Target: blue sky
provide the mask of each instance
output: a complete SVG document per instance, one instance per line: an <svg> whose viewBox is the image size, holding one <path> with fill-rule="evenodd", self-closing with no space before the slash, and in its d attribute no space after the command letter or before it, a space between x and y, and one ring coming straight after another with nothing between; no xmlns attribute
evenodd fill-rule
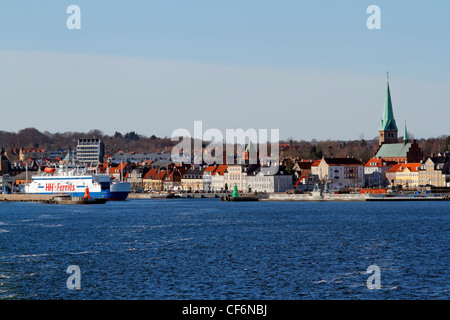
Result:
<svg viewBox="0 0 450 320"><path fill-rule="evenodd" d="M0 4L0 82L0 103L7 116L14 117L18 110L27 115L18 121L3 124L1 130L16 131L28 126L51 132L101 130L108 134L133 130L144 135L168 136L177 128L193 129L193 120L202 120L204 128L280 129L280 138L309 139L357 139L362 133L367 140L376 136L382 114L386 81L386 70L390 72L393 105L397 123L407 121L409 130L418 138L449 134L448 123L450 116L450 25L448 21L450 1L301 1L265 0L103 1L31 1L17 0ZM368 30L366 8L373 3L381 8L381 30ZM67 30L67 6L75 4L81 8L81 30ZM53 110L52 117L42 114L38 109ZM68 112L72 114L70 122L65 117Z"/></svg>

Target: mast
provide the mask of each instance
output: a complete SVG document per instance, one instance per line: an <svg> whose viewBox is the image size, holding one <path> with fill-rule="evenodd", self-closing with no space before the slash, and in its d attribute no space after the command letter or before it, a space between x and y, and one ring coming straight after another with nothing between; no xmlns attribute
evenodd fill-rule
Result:
<svg viewBox="0 0 450 320"><path fill-rule="evenodd" d="M26 160L26 179L25 186L29 185L28 184L28 164Z"/></svg>

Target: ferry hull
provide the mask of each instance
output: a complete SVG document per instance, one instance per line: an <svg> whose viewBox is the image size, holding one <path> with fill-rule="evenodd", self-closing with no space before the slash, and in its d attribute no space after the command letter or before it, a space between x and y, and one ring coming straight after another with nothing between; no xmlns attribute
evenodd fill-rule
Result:
<svg viewBox="0 0 450 320"><path fill-rule="evenodd" d="M129 192L111 192L110 195L111 196L107 199L110 201L122 201L127 199Z"/></svg>
<svg viewBox="0 0 450 320"><path fill-rule="evenodd" d="M112 192L102 191L100 192L90 192L89 195L91 199L104 199L110 201L121 201L126 200L129 194L129 192ZM86 193L82 192L75 192L71 193L65 193L63 194L68 194L73 197L84 197ZM32 193L35 194L40 194L44 195L55 194L53 193Z"/></svg>

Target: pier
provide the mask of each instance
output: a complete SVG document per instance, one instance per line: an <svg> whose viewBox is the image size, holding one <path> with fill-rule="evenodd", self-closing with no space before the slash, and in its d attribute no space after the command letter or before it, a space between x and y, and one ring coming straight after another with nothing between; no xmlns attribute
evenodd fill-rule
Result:
<svg viewBox="0 0 450 320"><path fill-rule="evenodd" d="M184 199L191 198L219 198L223 195L225 195L226 194L216 193L175 193L174 199L175 198L186 198ZM150 194L148 193L130 193L127 199L152 199Z"/></svg>
<svg viewBox="0 0 450 320"><path fill-rule="evenodd" d="M46 195L42 194L0 194L0 202L44 202L52 200L55 195L53 194Z"/></svg>

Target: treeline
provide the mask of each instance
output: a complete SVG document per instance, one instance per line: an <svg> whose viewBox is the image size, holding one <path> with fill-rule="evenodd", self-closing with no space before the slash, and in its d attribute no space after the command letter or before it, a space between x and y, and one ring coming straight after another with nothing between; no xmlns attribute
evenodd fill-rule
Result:
<svg viewBox="0 0 450 320"><path fill-rule="evenodd" d="M10 132L0 131L0 147L2 147L11 154L12 149L17 148L67 149L76 147L78 138L99 138L104 142L107 153L113 154L119 151L140 153L145 152L152 152L169 150L179 142L174 142L168 137L161 138L154 135L148 137L132 131L124 133L116 132L112 135L108 135L99 130L92 130L88 132L75 132L51 133L46 131L42 132L34 128L27 128L16 132ZM353 157L365 161L369 160L376 152L378 148L378 138L367 140L360 138L360 139L349 141L330 140L320 141L314 140L310 141L296 140L280 141L280 143L285 145L282 149L281 156L303 159L319 159L323 156L328 157ZM435 138L421 139L416 139L423 151L425 156L432 154L448 151L450 147L450 136L446 135ZM203 146L209 144L204 141Z"/></svg>
<svg viewBox="0 0 450 320"><path fill-rule="evenodd" d="M108 153L115 153L119 151L129 152L133 151L138 153L143 152L156 152L157 150L164 151L168 147L175 145L177 142L172 142L170 138L160 138L153 135L150 137L140 135L133 131L125 133L115 132L115 135L108 135L99 130L92 130L88 132L77 132L51 133L46 131L42 132L34 128L27 128L16 132L10 132L0 131L0 145L7 151L11 151L15 148L30 148L53 149L65 149L69 148L74 149L77 145L78 138L98 138L102 140Z"/></svg>

